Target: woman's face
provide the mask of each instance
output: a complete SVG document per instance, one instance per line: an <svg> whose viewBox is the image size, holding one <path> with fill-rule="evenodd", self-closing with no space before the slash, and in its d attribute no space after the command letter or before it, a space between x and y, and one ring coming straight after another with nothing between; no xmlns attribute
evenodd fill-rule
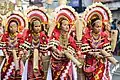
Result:
<svg viewBox="0 0 120 80"><path fill-rule="evenodd" d="M34 23L33 30L35 33L39 33L41 30L41 24L39 20L38 20L34 21L33 25Z"/></svg>
<svg viewBox="0 0 120 80"><path fill-rule="evenodd" d="M61 29L66 32L70 31L69 30L69 22L67 20L63 20L61 25Z"/></svg>
<svg viewBox="0 0 120 80"><path fill-rule="evenodd" d="M93 23L95 23L95 25L91 27L93 27L93 32L96 34L100 32L102 27L102 22L100 20L97 20Z"/></svg>
<svg viewBox="0 0 120 80"><path fill-rule="evenodd" d="M16 33L18 30L18 26L16 22L11 22L9 26L10 33Z"/></svg>

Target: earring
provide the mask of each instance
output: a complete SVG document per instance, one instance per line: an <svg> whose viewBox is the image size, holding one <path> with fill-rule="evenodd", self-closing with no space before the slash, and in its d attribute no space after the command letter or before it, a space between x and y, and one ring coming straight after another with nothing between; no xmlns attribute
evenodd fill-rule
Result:
<svg viewBox="0 0 120 80"><path fill-rule="evenodd" d="M57 26L58 30L60 27L60 23L58 23Z"/></svg>

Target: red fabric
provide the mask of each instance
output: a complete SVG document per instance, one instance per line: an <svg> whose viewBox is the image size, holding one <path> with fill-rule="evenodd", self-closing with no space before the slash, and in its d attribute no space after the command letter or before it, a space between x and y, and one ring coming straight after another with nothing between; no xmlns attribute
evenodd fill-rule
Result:
<svg viewBox="0 0 120 80"><path fill-rule="evenodd" d="M32 78L31 79L35 77L33 69L33 54L32 57L29 58L28 66L28 70L29 74L28 72L28 78ZM24 37L25 41L26 41L32 44L33 37L32 36L32 32L29 30L28 29L24 30L23 34L24 32ZM40 38L39 39L41 45L46 45L48 42L48 38L43 31L39 33ZM44 80L44 77L43 66L40 65L42 65L42 61L40 59L39 62L38 69L39 67L38 74L43 78L40 80ZM44 52L41 52L41 49L39 47L38 49L40 49L39 51L40 53L39 54L39 58L41 58L40 54L42 54L44 55ZM44 51L47 53L47 50Z"/></svg>
<svg viewBox="0 0 120 80"><path fill-rule="evenodd" d="M6 44L7 46L9 41L9 39L8 41L9 35L8 31L7 33L6 31L5 34L3 34L1 41L1 42L5 42ZM16 47L20 47L18 46L24 43L24 40L22 34L20 34L18 33L17 35L18 43L20 43L16 45Z"/></svg>
<svg viewBox="0 0 120 80"><path fill-rule="evenodd" d="M98 60L97 66L96 64L95 69L96 67L95 71L91 72L92 73L87 73L87 76L89 74L93 74L87 78L90 80L101 80L103 76L103 74L105 67L104 61L101 59L100 58L98 59L95 57L89 54L88 55L88 51L87 53L83 53L86 54L86 61L85 59L86 64L93 66ZM90 49L95 49L93 45L92 44L93 40L92 39L91 33L89 32L88 32L85 34L84 35L82 39L82 44L88 44L90 47ZM99 43L97 49L102 49L104 44L109 43L108 36L103 32L101 32L100 35L103 40L101 40L100 45ZM99 75L99 78L97 79L93 76L97 76L95 75ZM101 73L100 71L101 69Z"/></svg>
<svg viewBox="0 0 120 80"><path fill-rule="evenodd" d="M3 66L1 74L2 72L2 79L3 79L10 68L10 67L12 64L13 60L13 56L11 54L10 56L8 52L7 55L9 55L9 56L8 60L7 58L5 64ZM3 34L1 41L1 42L5 42L6 43L6 47L8 46L8 41L9 43L8 37L9 39L9 33L7 32L4 33L6 34ZM16 48L19 48L19 45L24 43L24 39L23 39L21 34L17 34L18 44L15 45ZM13 70L11 74L13 74L14 71ZM7 49L5 48L3 48L3 49ZM6 70L3 69L7 68L6 69Z"/></svg>
<svg viewBox="0 0 120 80"><path fill-rule="evenodd" d="M24 38L27 42L32 43L32 33L31 35L32 32L31 31L26 29L27 30L24 30L23 34L24 32ZM44 32L43 31L39 33L40 35L39 34L40 38L40 44L44 44L45 41L46 45L48 43L48 39ZM44 36L45 39L43 39Z"/></svg>
<svg viewBox="0 0 120 80"><path fill-rule="evenodd" d="M59 41L60 34L60 30L59 30L55 28L53 32L51 37L50 38L50 39L54 39L58 41ZM73 47L75 50L77 48L76 43L73 37L70 35L68 42L70 43L69 46ZM61 50L62 50L62 48L59 44L58 49Z"/></svg>
<svg viewBox="0 0 120 80"><path fill-rule="evenodd" d="M52 67L52 71L53 77L52 75L53 80L58 80L59 79L60 80L60 77L62 76L62 72L63 74L65 69L66 71L69 61L71 61L67 58L66 57L62 58L58 58L58 59L52 55L51 60ZM50 36L50 40L53 39L57 40L59 42L60 35L61 33L59 32L61 31L55 28L53 32L51 38ZM76 47L76 43L73 37L71 35L68 40L69 44L69 46L70 46L76 50L77 46ZM69 76L72 75L71 67L72 69L71 65L70 67L67 74L66 73L66 77L63 79L67 80L71 78L73 76ZM58 45L57 48L60 52L61 51L63 50L63 47L60 45ZM58 53L53 53L51 54L55 54L60 56Z"/></svg>

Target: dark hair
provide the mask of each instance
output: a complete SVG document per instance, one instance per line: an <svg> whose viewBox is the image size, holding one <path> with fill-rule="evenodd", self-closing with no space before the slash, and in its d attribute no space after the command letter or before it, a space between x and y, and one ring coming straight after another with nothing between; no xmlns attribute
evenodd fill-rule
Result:
<svg viewBox="0 0 120 80"><path fill-rule="evenodd" d="M9 28L11 23L14 22L17 24L18 27L18 22L15 20L11 20L8 25L8 29L7 29L9 33L10 31L10 29Z"/></svg>
<svg viewBox="0 0 120 80"><path fill-rule="evenodd" d="M116 24L120 25L120 20L116 22L118 23Z"/></svg>
<svg viewBox="0 0 120 80"><path fill-rule="evenodd" d="M99 18L95 18L91 20L91 25L92 27L95 26L95 21L100 20Z"/></svg>
<svg viewBox="0 0 120 80"><path fill-rule="evenodd" d="M29 30L30 28L31 27L31 31L35 29L33 29L34 23L34 22L38 20L41 24L40 20L36 19L32 21L31 26L30 25L29 23ZM44 29L44 27L42 23L41 26L42 32Z"/></svg>
<svg viewBox="0 0 120 80"><path fill-rule="evenodd" d="M116 24L116 23L118 19L114 19L112 23L112 24Z"/></svg>
<svg viewBox="0 0 120 80"><path fill-rule="evenodd" d="M105 23L103 23L103 25L102 30L105 31L106 30L105 26L106 27Z"/></svg>

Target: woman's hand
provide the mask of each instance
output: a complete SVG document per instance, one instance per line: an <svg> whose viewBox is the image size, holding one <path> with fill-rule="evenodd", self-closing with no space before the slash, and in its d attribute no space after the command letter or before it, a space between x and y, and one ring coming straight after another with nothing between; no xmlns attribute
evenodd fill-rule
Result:
<svg viewBox="0 0 120 80"><path fill-rule="evenodd" d="M18 59L21 59L23 57L24 53L23 51L20 51L18 55Z"/></svg>
<svg viewBox="0 0 120 80"><path fill-rule="evenodd" d="M8 59L9 57L8 53L7 55L7 50L5 49L3 49L3 53L4 53L6 58Z"/></svg>

